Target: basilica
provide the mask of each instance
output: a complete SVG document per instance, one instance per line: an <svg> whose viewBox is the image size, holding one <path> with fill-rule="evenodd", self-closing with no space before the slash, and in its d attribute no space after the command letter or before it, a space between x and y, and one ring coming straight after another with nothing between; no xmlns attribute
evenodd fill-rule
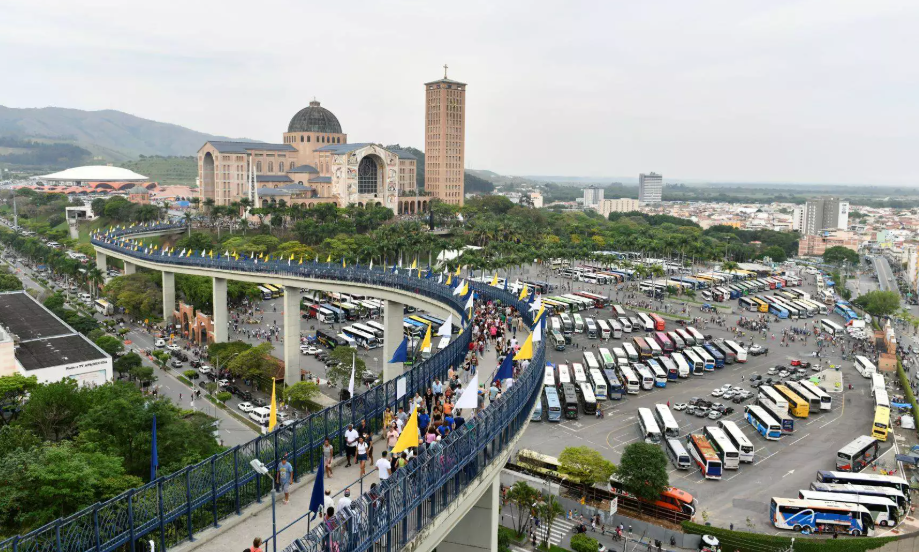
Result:
<svg viewBox="0 0 919 552"><path fill-rule="evenodd" d="M349 143L337 117L317 101L312 101L292 117L281 143L221 141L208 141L198 151L199 195L202 201L212 199L216 205L229 205L247 198L252 206L264 207L282 200L289 205L301 205L308 208L320 203L334 203L339 206L376 204L390 208L395 214L410 214L428 211L430 197L418 193L416 177L417 159L409 152L396 149L387 149L372 143Z"/></svg>

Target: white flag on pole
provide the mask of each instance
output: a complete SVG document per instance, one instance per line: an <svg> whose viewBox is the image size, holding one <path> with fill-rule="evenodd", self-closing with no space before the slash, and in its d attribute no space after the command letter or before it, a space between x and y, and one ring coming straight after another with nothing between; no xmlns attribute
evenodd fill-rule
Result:
<svg viewBox="0 0 919 552"><path fill-rule="evenodd" d="M373 259L371 259L370 262L369 266L369 270L372 270L373 268Z"/></svg>
<svg viewBox="0 0 919 552"><path fill-rule="evenodd" d="M353 398L355 378L356 356L357 355L353 355L352 370L350 378L349 387L349 395Z"/></svg>
<svg viewBox="0 0 919 552"><path fill-rule="evenodd" d="M537 323L535 328L533 330L532 342L538 342L542 340L542 318Z"/></svg>
<svg viewBox="0 0 919 552"><path fill-rule="evenodd" d="M533 303L530 305L529 310L531 312L538 312L541 307L542 307L542 303L541 296L534 300Z"/></svg>
<svg viewBox="0 0 919 552"><path fill-rule="evenodd" d="M478 399L477 395L479 386L478 381L478 373L477 373L471 377L462 394L454 404L454 408L463 409L468 408L475 409L478 405Z"/></svg>
<svg viewBox="0 0 919 552"><path fill-rule="evenodd" d="M462 290L465 286L465 282L464 280L460 282L460 284L454 289L453 294L454 296L459 295Z"/></svg>
<svg viewBox="0 0 919 552"><path fill-rule="evenodd" d="M437 336L446 336L448 337L452 335L452 331L453 317L451 313L445 322L439 329L437 332Z"/></svg>
<svg viewBox="0 0 919 552"><path fill-rule="evenodd" d="M470 293L470 295L466 305L465 306L465 310L469 310L473 308L474 306L474 293Z"/></svg>

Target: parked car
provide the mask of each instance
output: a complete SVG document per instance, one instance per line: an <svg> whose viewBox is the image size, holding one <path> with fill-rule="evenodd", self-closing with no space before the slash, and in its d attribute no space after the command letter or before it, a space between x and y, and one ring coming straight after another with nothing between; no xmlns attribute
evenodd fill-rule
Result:
<svg viewBox="0 0 919 552"><path fill-rule="evenodd" d="M800 359L793 359L790 361L790 365L793 366L800 366L802 362Z"/></svg>
<svg viewBox="0 0 919 552"><path fill-rule="evenodd" d="M166 343L164 339L159 339L155 340L155 347L160 348L165 347L166 345Z"/></svg>
<svg viewBox="0 0 919 552"><path fill-rule="evenodd" d="M705 407L697 407L695 410L695 415L698 417L703 417L707 416L710 409Z"/></svg>
<svg viewBox="0 0 919 552"><path fill-rule="evenodd" d="M238 386L233 385L230 385L226 386L225 391L227 391L234 395L238 394L239 390Z"/></svg>
<svg viewBox="0 0 919 552"><path fill-rule="evenodd" d="M712 420L716 420L722 416L722 413L717 410L712 409L712 410L708 412L707 417Z"/></svg>
<svg viewBox="0 0 919 552"><path fill-rule="evenodd" d="M714 389L711 393L712 396L716 397L720 397L722 396L724 392L721 388L716 388L718 389Z"/></svg>
<svg viewBox="0 0 919 552"><path fill-rule="evenodd" d="M203 374L210 374L212 370L209 366L205 365L201 365L198 367L198 371Z"/></svg>
<svg viewBox="0 0 919 552"><path fill-rule="evenodd" d="M753 344L748 350L748 354L753 355L751 356L756 356L764 354L768 352L768 348L757 344Z"/></svg>
<svg viewBox="0 0 919 552"><path fill-rule="evenodd" d="M181 348L177 345L173 344L170 344L166 346L166 349L170 351L179 351L180 349Z"/></svg>
<svg viewBox="0 0 919 552"><path fill-rule="evenodd" d="M725 400L729 400L733 398L735 396L735 392L732 390L728 390L730 391L727 391L722 394L722 398Z"/></svg>
<svg viewBox="0 0 919 552"><path fill-rule="evenodd" d="M229 380L225 379L221 379L217 381L217 382L220 387L225 387L229 385Z"/></svg>
<svg viewBox="0 0 919 552"><path fill-rule="evenodd" d="M687 409L687 404L685 403L678 403L674 404L673 409L677 411L682 411Z"/></svg>
<svg viewBox="0 0 919 552"><path fill-rule="evenodd" d="M258 407L264 407L268 406L268 402L264 399L260 398L255 398L251 400L251 402Z"/></svg>
<svg viewBox="0 0 919 552"><path fill-rule="evenodd" d="M202 361L198 359L192 359L190 363L191 367L196 368L197 368L203 365Z"/></svg>
<svg viewBox="0 0 919 552"><path fill-rule="evenodd" d="M247 401L251 401L253 398L252 392L244 390L241 389L237 391L236 395L241 399Z"/></svg>
<svg viewBox="0 0 919 552"><path fill-rule="evenodd" d="M183 364L180 360L176 359L175 359L171 361L170 365L174 367L175 368L180 368L184 365Z"/></svg>
<svg viewBox="0 0 919 552"><path fill-rule="evenodd" d="M788 371L787 370L783 370L779 372L778 376L781 378L786 378L790 375Z"/></svg>
<svg viewBox="0 0 919 552"><path fill-rule="evenodd" d="M252 403L248 402L242 402L237 405L237 408L243 412L247 413L252 411L255 407Z"/></svg>
<svg viewBox="0 0 919 552"><path fill-rule="evenodd" d="M300 351L301 349L301 354L310 355L315 355L321 351L320 349L314 346L301 346Z"/></svg>

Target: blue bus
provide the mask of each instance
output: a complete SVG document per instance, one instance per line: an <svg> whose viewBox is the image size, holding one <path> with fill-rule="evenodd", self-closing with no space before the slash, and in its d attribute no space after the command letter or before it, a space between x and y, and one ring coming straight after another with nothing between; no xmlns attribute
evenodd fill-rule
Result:
<svg viewBox="0 0 919 552"><path fill-rule="evenodd" d="M339 308L329 303L322 303L320 306L330 311L334 314L335 318L335 322L343 322L346 320L346 316L344 312Z"/></svg>
<svg viewBox="0 0 919 552"><path fill-rule="evenodd" d="M781 426L761 407L756 405L747 405L744 410L745 419L764 437L768 440L779 440L782 434Z"/></svg>
<svg viewBox="0 0 919 552"><path fill-rule="evenodd" d="M607 382L607 394L609 399L616 400L621 400L626 391L619 379L614 368L612 369L604 369L602 370Z"/></svg>
<svg viewBox="0 0 919 552"><path fill-rule="evenodd" d="M413 332L413 335L424 335L426 332L429 325L409 317L403 319L404 324L407 324L415 328L415 332Z"/></svg>
<svg viewBox="0 0 919 552"><path fill-rule="evenodd" d="M715 368L723 368L725 364L725 357L717 348L710 344L705 343L702 347L714 358L714 364Z"/></svg>
<svg viewBox="0 0 919 552"><path fill-rule="evenodd" d="M855 311L850 308L849 303L842 301L840 301L835 304L834 313L842 316L847 323L852 320L858 319L858 315Z"/></svg>
<svg viewBox="0 0 919 552"><path fill-rule="evenodd" d="M785 308L778 304L774 302L770 302L768 305L768 312L776 316L780 319L788 319L788 312Z"/></svg>
<svg viewBox="0 0 919 552"><path fill-rule="evenodd" d="M431 322L435 328L439 329L441 327L445 324L445 320L440 319L429 314L417 314L418 317ZM455 334L459 334L459 327L455 325L451 325L451 333Z"/></svg>
<svg viewBox="0 0 919 552"><path fill-rule="evenodd" d="M544 390L546 401L547 419L551 422L560 422L562 413L561 406L557 391L555 387L545 387Z"/></svg>

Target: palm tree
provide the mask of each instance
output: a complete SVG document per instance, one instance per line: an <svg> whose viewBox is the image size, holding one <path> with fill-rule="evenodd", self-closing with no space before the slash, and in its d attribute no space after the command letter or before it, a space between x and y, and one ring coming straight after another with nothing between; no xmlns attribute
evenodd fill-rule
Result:
<svg viewBox="0 0 919 552"><path fill-rule="evenodd" d="M545 537L542 543L543 547L548 547L548 537L551 531L551 526L555 519L563 513L563 509L553 495L550 495L546 501L538 503L536 508L537 514L542 520L546 528Z"/></svg>

